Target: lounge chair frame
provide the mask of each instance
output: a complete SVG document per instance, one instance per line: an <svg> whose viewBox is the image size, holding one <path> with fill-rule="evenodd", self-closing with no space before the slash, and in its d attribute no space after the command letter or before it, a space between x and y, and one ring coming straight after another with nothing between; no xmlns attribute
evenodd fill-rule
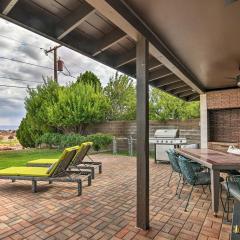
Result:
<svg viewBox="0 0 240 240"><path fill-rule="evenodd" d="M92 179L95 179L95 169L98 168L98 171L100 175L102 172L102 162L95 162L87 153L85 157L88 157L90 161L82 161L80 164L76 165L70 165L69 168L70 171L75 170L81 171L83 169L90 170L92 175Z"/></svg>
<svg viewBox="0 0 240 240"><path fill-rule="evenodd" d="M66 171L67 175L59 177L41 177L15 176L0 176L0 179L11 180L14 182L17 180L25 180L32 181L32 192L35 193L37 192L37 183L38 181L42 181L49 182L50 185L53 182L76 182L77 184L77 196L80 196L82 193L82 181L87 180L88 184L88 186L91 186L91 181L92 179L91 174L88 173L84 179L79 177L80 176L75 177L71 177L71 174L76 173L78 176L79 172L77 171Z"/></svg>
<svg viewBox="0 0 240 240"><path fill-rule="evenodd" d="M76 150L71 151L66 154L65 152L65 160L63 160L59 163L54 171L51 176L42 177L28 176L10 176L12 175L6 176L0 176L0 179L9 179L13 181L11 182L15 182L17 180L28 180L32 181L32 192L37 192L37 181L46 181L50 184L53 182L76 182L77 184L77 194L79 197L82 193L82 181L87 179L88 183L88 187L89 185L90 187L92 178L91 173L85 171L81 171L81 175L85 175L86 176L84 179L80 178L79 173L79 171L71 171L67 170L71 161L72 157L76 154ZM72 173L77 175L77 177L72 177Z"/></svg>
<svg viewBox="0 0 240 240"><path fill-rule="evenodd" d="M79 171L80 176L81 175L83 175L87 174L82 170L87 170L91 172L92 178L93 179L95 179L95 168L99 168L98 169L100 175L102 172L102 163L100 162L95 162L87 153L91 147L89 144L85 150L85 152L84 157L88 157L89 161L83 161L83 159L74 161L69 164L68 170L72 172L75 171ZM27 166L32 167L49 167L52 165L50 164L37 164L27 163Z"/></svg>

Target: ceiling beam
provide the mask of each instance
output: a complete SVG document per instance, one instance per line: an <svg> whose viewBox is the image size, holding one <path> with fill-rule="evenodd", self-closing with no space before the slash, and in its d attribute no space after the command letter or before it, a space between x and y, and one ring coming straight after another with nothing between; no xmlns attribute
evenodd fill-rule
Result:
<svg viewBox="0 0 240 240"><path fill-rule="evenodd" d="M118 68L127 64L136 60L136 48L134 48L130 50L126 53L122 55L116 60L114 66L115 64L115 68Z"/></svg>
<svg viewBox="0 0 240 240"><path fill-rule="evenodd" d="M118 70L124 72L126 74L130 75L130 76L135 78L136 76L136 61L132 61L127 64L123 65L122 66L118 68ZM151 69L156 69L162 66L163 66L160 62L152 58L149 61L149 71L151 71Z"/></svg>
<svg viewBox="0 0 240 240"><path fill-rule="evenodd" d="M149 60L149 71L151 71L155 70L155 69L160 67L164 65L155 58L153 58Z"/></svg>
<svg viewBox="0 0 240 240"><path fill-rule="evenodd" d="M177 82L172 84L167 85L164 89L164 90L169 92L170 91L181 88L184 86L186 86L184 82L180 81L181 82Z"/></svg>
<svg viewBox="0 0 240 240"><path fill-rule="evenodd" d="M18 1L19 0L2 0L0 4L2 14L7 15L8 15L10 11L11 11Z"/></svg>
<svg viewBox="0 0 240 240"><path fill-rule="evenodd" d="M161 78L155 81L151 82L149 82L150 85L154 87L161 88L166 86L170 84L180 82L181 80L175 76L169 76L167 77Z"/></svg>
<svg viewBox="0 0 240 240"><path fill-rule="evenodd" d="M103 51L109 48L120 41L127 36L126 33L125 33L118 29L114 29L110 34L108 34L101 39L97 41L93 47L92 56L96 56L97 55Z"/></svg>
<svg viewBox="0 0 240 240"><path fill-rule="evenodd" d="M87 19L88 16L94 12L95 12L95 9L90 5L87 3L85 2L81 4L81 6L72 12L57 24L57 26L56 31L55 29L57 39L60 40L63 38L77 27L83 22Z"/></svg>
<svg viewBox="0 0 240 240"><path fill-rule="evenodd" d="M156 70L149 73L149 80L150 82L156 80L157 80L162 77L168 76L174 74L171 71L164 66L161 66L160 68Z"/></svg>
<svg viewBox="0 0 240 240"><path fill-rule="evenodd" d="M171 91L172 94L176 95L187 91L191 90L191 88L187 86L183 86L183 87L176 90Z"/></svg>
<svg viewBox="0 0 240 240"><path fill-rule="evenodd" d="M192 96L189 96L185 99L188 101L190 101L199 100L199 96L200 98L199 94L195 93L193 93Z"/></svg>
<svg viewBox="0 0 240 240"><path fill-rule="evenodd" d="M158 79L155 81L150 82L150 84L156 87L163 87L173 83L179 82L181 81L177 76L173 75L169 76L168 76Z"/></svg>
<svg viewBox="0 0 240 240"><path fill-rule="evenodd" d="M118 68L123 66L131 62L136 61L136 49L134 48L132 49L118 58L115 63L115 68ZM156 59L155 58L151 58L149 61L149 71L155 70L155 69L160 67L164 65Z"/></svg>
<svg viewBox="0 0 240 240"><path fill-rule="evenodd" d="M178 97L182 98L185 97L192 95L194 92L191 90L189 90L180 94L178 94Z"/></svg>

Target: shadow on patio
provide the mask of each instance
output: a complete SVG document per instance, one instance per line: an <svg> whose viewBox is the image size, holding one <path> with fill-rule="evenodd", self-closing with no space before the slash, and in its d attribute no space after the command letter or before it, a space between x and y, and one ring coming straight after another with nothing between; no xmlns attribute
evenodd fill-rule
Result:
<svg viewBox="0 0 240 240"><path fill-rule="evenodd" d="M97 155L93 158L103 162L103 175L96 174L96 178L93 182L92 186L88 187L84 183L83 194L79 197L76 196L75 184L64 184L66 187L61 183L54 183L52 186L45 183L40 183L38 193L34 194L31 191L31 186L29 182L24 183L21 181L13 183L3 180L0 183L0 239L31 239L35 240L40 239L96 239L158 239L184 239L188 240L193 239L229 239L229 234L231 229L230 225L223 224L222 218L214 218L210 206L211 202L209 191L205 195L200 187L195 189L188 208L188 212L184 212L186 194L190 188L186 186L180 200L174 195L176 187L177 178L174 177L169 188L167 182L170 173L170 169L169 165L162 164L156 165L154 161L150 161L150 177L151 181L150 202L150 220L151 229L146 231L135 229L136 181L135 157L104 155ZM222 209L219 214L222 215Z"/></svg>

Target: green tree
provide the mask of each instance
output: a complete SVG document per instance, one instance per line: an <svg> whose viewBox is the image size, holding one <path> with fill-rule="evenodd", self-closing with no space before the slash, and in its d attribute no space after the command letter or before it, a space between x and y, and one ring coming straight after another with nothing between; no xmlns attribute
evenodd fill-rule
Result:
<svg viewBox="0 0 240 240"><path fill-rule="evenodd" d="M48 79L44 79L44 83L43 84L38 86L37 89L28 89L28 95L29 95L25 100L25 108L29 118L34 126L34 128L38 129L43 132L50 131L51 133L51 127L53 132L56 128L52 125L49 125L49 121L47 109L51 107L55 102L58 102L59 98L59 92L63 87L60 86L54 81L50 78L46 78Z"/></svg>
<svg viewBox="0 0 240 240"><path fill-rule="evenodd" d="M99 87L95 89L93 86L86 84L81 83L77 84L72 84L67 87L59 89L58 94L58 100L50 106L46 108L47 115L49 125L52 126L57 127L57 129L63 130L67 129L73 132L84 133L86 126L91 123L95 123L105 121L110 107L110 106L107 98Z"/></svg>
<svg viewBox="0 0 240 240"><path fill-rule="evenodd" d="M111 77L107 85L104 89L105 94L109 99L111 105L111 109L109 113L108 119L111 120L134 120L136 116L136 91L135 86L132 79L131 79L126 75L120 75L116 72L115 76Z"/></svg>
<svg viewBox="0 0 240 240"><path fill-rule="evenodd" d="M84 134L84 130L88 124L99 122L106 120L110 107L108 99L104 94L102 89L99 87L80 82L79 84L73 83L66 86L60 86L50 79L45 80L43 85L37 87L37 89L28 89L28 96L25 100L25 106L27 113L26 118L23 119L18 130L18 137L23 146L28 147L34 146L37 138L41 135L47 132L53 132L57 133L68 132L72 132Z"/></svg>
<svg viewBox="0 0 240 240"><path fill-rule="evenodd" d="M159 90L160 89L152 88L150 94L150 101L149 105L150 119L153 120L160 120L177 119L181 120L200 117L198 116L200 115L199 108L199 102L187 102L173 96L169 94Z"/></svg>
<svg viewBox="0 0 240 240"><path fill-rule="evenodd" d="M42 133L41 130L34 128L34 125L28 115L24 118L23 118L18 129L16 133L16 135L20 143L23 147L33 147L35 146L35 142L39 137Z"/></svg>
<svg viewBox="0 0 240 240"><path fill-rule="evenodd" d="M82 75L82 72L79 77L77 79L77 83L81 83L91 85L95 87L95 88L99 88L100 87L101 89L101 82L100 80L93 72L89 71L85 71Z"/></svg>

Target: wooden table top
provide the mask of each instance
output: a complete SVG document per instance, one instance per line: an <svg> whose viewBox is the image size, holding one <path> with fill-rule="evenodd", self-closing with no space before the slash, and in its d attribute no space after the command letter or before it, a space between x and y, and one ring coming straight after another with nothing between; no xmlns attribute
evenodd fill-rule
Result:
<svg viewBox="0 0 240 240"><path fill-rule="evenodd" d="M240 156L228 153L226 153L209 149L191 149L184 148L180 149L176 149L176 150L179 154L189 158L202 164L210 168L223 169L240 169Z"/></svg>

